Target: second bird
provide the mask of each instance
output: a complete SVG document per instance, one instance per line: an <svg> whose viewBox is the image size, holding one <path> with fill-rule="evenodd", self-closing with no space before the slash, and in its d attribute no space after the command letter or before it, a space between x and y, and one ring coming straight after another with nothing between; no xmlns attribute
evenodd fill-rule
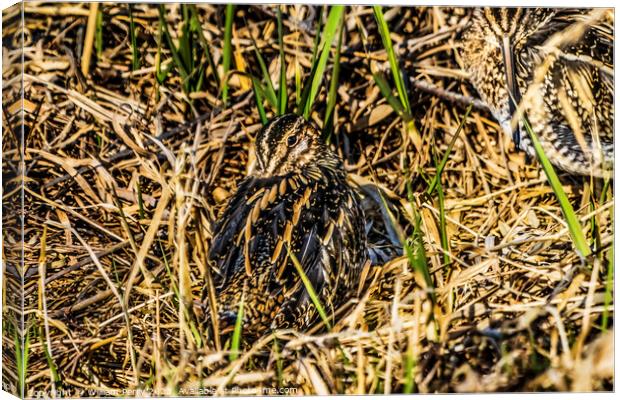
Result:
<svg viewBox="0 0 620 400"><path fill-rule="evenodd" d="M513 136L516 145L531 155L535 155L533 145L521 121L517 124L513 119L518 106L524 111L547 156L555 166L572 173L600 177L608 174L613 167L614 84L613 71L613 10L598 9L591 11L572 9L485 8L476 10L463 35L461 55L465 69L482 100L486 102L505 132Z"/></svg>

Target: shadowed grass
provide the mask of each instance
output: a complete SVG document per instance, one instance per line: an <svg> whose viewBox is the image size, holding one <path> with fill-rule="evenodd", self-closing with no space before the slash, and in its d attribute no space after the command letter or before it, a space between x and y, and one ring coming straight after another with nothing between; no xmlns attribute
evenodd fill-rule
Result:
<svg viewBox="0 0 620 400"><path fill-rule="evenodd" d="M210 70L216 87L220 85L220 78L211 55L211 48L204 34L195 5L184 5L180 6L182 18L176 44L169 30L176 30L175 26L169 27L166 18L165 8L162 4L159 8L159 25L156 60L155 65L157 82L161 85L167 77L172 65L162 71L162 42L165 42L172 58L172 63L182 79L182 85L184 93L189 94L203 90L207 70ZM132 39L132 53L134 57L134 66L139 67L137 55L133 50L137 47ZM223 56L225 62L231 63Z"/></svg>
<svg viewBox="0 0 620 400"><path fill-rule="evenodd" d="M103 14L101 9L98 9L96 20L95 37L95 43L96 55L98 59L101 59L103 48Z"/></svg>
<svg viewBox="0 0 620 400"><path fill-rule="evenodd" d="M204 34L203 28L200 22L198 11L195 4L191 4L189 7L191 14L191 23L192 31L197 32L199 40L204 50L204 54L205 56L215 83L216 88L220 86L220 79L218 71L215 64L213 60L211 48Z"/></svg>
<svg viewBox="0 0 620 400"><path fill-rule="evenodd" d="M160 23L158 24L157 45L157 49L155 61L155 79L157 83L157 98L159 101L160 95L160 87L163 83L170 70L170 64L168 64L168 67L162 70L162 49L164 37L164 25L160 17Z"/></svg>
<svg viewBox="0 0 620 400"><path fill-rule="evenodd" d="M132 9L134 7L130 4L128 4L128 9L130 21L130 38L132 54L132 71L139 69L139 55L137 46L136 31Z"/></svg>

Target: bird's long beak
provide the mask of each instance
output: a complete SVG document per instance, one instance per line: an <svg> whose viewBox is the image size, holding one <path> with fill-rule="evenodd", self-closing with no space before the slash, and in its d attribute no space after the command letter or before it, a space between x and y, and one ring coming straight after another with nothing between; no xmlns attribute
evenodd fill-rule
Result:
<svg viewBox="0 0 620 400"><path fill-rule="evenodd" d="M509 108L511 117L514 117L515 112L520 101L520 94L516 79L516 73L514 55L510 39L506 34L503 38L501 48L505 67L506 79L509 95ZM519 124L517 121L516 126L513 130L513 140L517 148L519 148L520 140L520 133Z"/></svg>
<svg viewBox="0 0 620 400"><path fill-rule="evenodd" d="M248 162L247 160L246 174L247 176L254 175L260 175L265 170L265 166L263 161L259 155L258 156L257 145L255 141L250 144Z"/></svg>

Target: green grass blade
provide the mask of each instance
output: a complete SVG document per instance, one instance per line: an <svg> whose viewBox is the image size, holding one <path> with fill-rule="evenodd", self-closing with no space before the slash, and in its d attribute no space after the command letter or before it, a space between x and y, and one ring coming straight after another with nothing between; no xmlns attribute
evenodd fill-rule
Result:
<svg viewBox="0 0 620 400"><path fill-rule="evenodd" d="M436 187L447 162L449 154L450 154L453 147L461 132L474 105L470 104L467 109L464 116L461 120L457 129L452 139L449 144L447 149L441 161L437 167L436 174L428 188L426 194L430 196L434 191Z"/></svg>
<svg viewBox="0 0 620 400"><path fill-rule="evenodd" d="M283 366L283 361L281 352L280 347L278 344L277 336L276 338L274 334L274 338L272 348L272 354L275 354L276 363L276 373L278 385L280 387L284 387Z"/></svg>
<svg viewBox="0 0 620 400"><path fill-rule="evenodd" d="M278 97L278 102L277 107L278 115L282 115L286 113L287 109L287 103L288 99L287 88L286 69L287 69L285 54L284 49L283 32L282 15L281 10L279 5L277 8L277 19L278 35L278 39L280 58L280 73Z"/></svg>
<svg viewBox="0 0 620 400"><path fill-rule="evenodd" d="M317 33L321 32L322 26L322 20L323 12L318 12L318 16L315 31L317 34L314 39L312 56L311 60L311 64L314 65L317 59L317 57L319 49L319 45L321 36Z"/></svg>
<svg viewBox="0 0 620 400"><path fill-rule="evenodd" d="M320 55L313 68L313 72L311 76L309 93L308 97L303 105L303 115L306 119L309 118L314 101L319 91L322 82L331 48L332 43L336 32L341 23L342 18L344 11L344 6L338 5L331 7L328 18L323 30L321 42L322 42Z"/></svg>
<svg viewBox="0 0 620 400"><path fill-rule="evenodd" d="M27 378L27 374L29 361L30 339L30 329L24 327L26 331L26 334L24 340L23 355L22 353L23 359L23 370L24 385L23 387L25 391L25 386L26 382L25 381Z"/></svg>
<svg viewBox="0 0 620 400"><path fill-rule="evenodd" d="M428 288L432 290L434 286L430 273L427 261L426 255L420 223L421 223L421 217L417 211L414 211L414 233L405 241L403 246L406 254L411 266L417 271L421 273L424 278ZM432 293L433 301L434 299L434 293Z"/></svg>
<svg viewBox="0 0 620 400"><path fill-rule="evenodd" d="M287 245L287 249L288 255L291 259L308 293L310 298L318 312L325 325L331 330L331 324L327 315L316 292L309 279L305 273L299 261L296 256L292 253Z"/></svg>
<svg viewBox="0 0 620 400"><path fill-rule="evenodd" d="M181 5L182 15L183 13L183 18L181 22L181 33L178 40L179 44L178 49L182 60L184 64L189 75L193 74L194 68L192 54L193 49L190 30L191 26L188 9L187 5Z"/></svg>
<svg viewBox="0 0 620 400"><path fill-rule="evenodd" d="M381 6L373 6L373 10L377 23L384 47L387 53L390 66L401 103L408 114L411 114L411 109L408 98L404 81L394 50L390 34L389 28L383 14Z"/></svg>
<svg viewBox="0 0 620 400"><path fill-rule="evenodd" d="M610 311L610 305L612 305L613 299L614 272L614 249L612 244L608 252L608 266L606 280L605 284L604 303L603 309L601 326L604 333L608 328Z"/></svg>
<svg viewBox="0 0 620 400"><path fill-rule="evenodd" d="M50 371L51 379L54 384L60 384L59 374L58 376L56 365L51 355L50 349L48 348L47 343L45 339L44 332L43 328L39 327L38 331L39 335L39 339L42 347L44 351L44 355Z"/></svg>
<svg viewBox="0 0 620 400"><path fill-rule="evenodd" d="M413 188L410 181L406 185L408 198L413 215L413 233L409 238L403 241L403 248L412 268L422 274L429 289L433 290L434 286L429 269L423 239L424 235L421 229L421 216L415 204L414 197ZM435 301L435 295L434 290L431 293L431 297L434 303Z"/></svg>
<svg viewBox="0 0 620 400"><path fill-rule="evenodd" d="M206 68L206 64L202 63L201 63L196 71L195 69L194 71L197 78L196 82L193 86L193 92L197 92L202 90L202 86L204 82L205 72Z"/></svg>
<svg viewBox="0 0 620 400"><path fill-rule="evenodd" d="M253 89L257 106L262 125L266 125L268 121L265 110L264 111L263 101L262 90L263 89L259 88L259 83L254 80L253 81Z"/></svg>
<svg viewBox="0 0 620 400"><path fill-rule="evenodd" d="M243 325L244 311L244 294L242 294L241 300L239 306L237 316L231 341L231 350L229 358L231 362L237 359L239 355L239 350L241 346L241 338Z"/></svg>
<svg viewBox="0 0 620 400"><path fill-rule="evenodd" d="M326 114L325 114L323 131L326 142L329 143L333 129L333 122L332 124L333 114L337 99L337 93L340 70L340 56L344 32L344 24L340 29L339 37L337 46L333 61L333 66L327 100Z"/></svg>
<svg viewBox="0 0 620 400"><path fill-rule="evenodd" d="M222 100L225 106L228 101L228 89L229 91L228 82L228 72L229 72L232 55L232 46L231 42L232 36L232 28L234 12L234 5L229 3L226 7L225 19L224 45L222 59L223 65L224 79L222 89Z"/></svg>
<svg viewBox="0 0 620 400"><path fill-rule="evenodd" d="M298 106L298 113L303 113L305 106L308 102L310 96L311 88L311 81L314 79L315 73L318 67L318 61L312 65L311 70L309 74L306 78L304 82L302 91L300 99Z"/></svg>
<svg viewBox="0 0 620 400"><path fill-rule="evenodd" d="M298 109L302 109L300 105L302 100L302 92L301 73L301 69L299 65L298 59L296 57L295 62L295 93L296 105Z"/></svg>
<svg viewBox="0 0 620 400"><path fill-rule="evenodd" d="M132 13L133 6L130 4L128 4L129 13L130 21L130 37L132 52L132 71L139 69L139 63L137 43L136 34L136 28L133 17L133 11Z"/></svg>
<svg viewBox="0 0 620 400"><path fill-rule="evenodd" d="M450 251L449 242L448 238L446 224L445 207L444 194L441 179L437 179L437 189L439 212L439 217L440 239L443 252L442 256L443 262L444 267L447 268L451 261L448 254Z"/></svg>
<svg viewBox="0 0 620 400"><path fill-rule="evenodd" d="M571 204L551 163L546 155L536 134L532 129L526 117L523 117L523 124L530 137L537 156L560 205L572 239L576 249L579 255L584 258L591 255L591 250L587 242L578 219Z"/></svg>
<svg viewBox="0 0 620 400"><path fill-rule="evenodd" d="M157 50L155 64L155 75L157 83L160 85L162 84L167 74L167 71L162 71L161 67L162 63L161 61L162 53L163 31L163 24L160 18L160 23L158 27L157 46ZM158 91L159 94L159 88Z"/></svg>
<svg viewBox="0 0 620 400"><path fill-rule="evenodd" d="M426 269L423 264L419 264L419 251L413 248L417 245L416 235L412 235L404 241L403 246L410 265L413 269L417 271L422 272L426 283L429 284L429 280L424 272ZM416 214L416 220L420 217Z"/></svg>
<svg viewBox="0 0 620 400"><path fill-rule="evenodd" d="M403 120L407 121L411 119L411 115L408 115L402 104L392 93L392 91L387 81L383 75L379 72L372 73L375 82L379 88L383 96L388 102L388 103L392 108Z"/></svg>
<svg viewBox="0 0 620 400"><path fill-rule="evenodd" d="M302 69L300 66L297 53L295 57L295 95L297 111L298 113L302 113L305 104L310 90L309 82L313 75L316 68L316 57L318 50L320 35L316 34L314 41L311 65L312 65L311 71L306 81L302 85ZM320 33L322 21L322 13L318 13L317 24L316 22L315 32Z"/></svg>
<svg viewBox="0 0 620 400"><path fill-rule="evenodd" d="M101 59L103 47L103 15L102 11L100 7L98 7L97 12L95 32L95 46L97 58Z"/></svg>
<svg viewBox="0 0 620 400"><path fill-rule="evenodd" d="M390 35L389 28L383 14L381 6L373 6L373 10L383 44L388 56L389 63L398 95L400 101L404 110L405 115L403 127L407 135L411 137L416 148L420 150L422 143L422 139L412 117L412 111L408 97L406 84L395 53ZM385 95L385 91L381 90Z"/></svg>
<svg viewBox="0 0 620 400"><path fill-rule="evenodd" d="M602 205L606 202L607 198L607 194L609 187L610 181L612 181L608 178L606 178L604 179L603 188L600 194L599 200L599 204Z"/></svg>
<svg viewBox="0 0 620 400"><path fill-rule="evenodd" d="M118 269L116 265L115 257L111 257L111 262L112 268L114 275L115 279L115 283L120 287L122 283L120 278L119 276Z"/></svg>
<svg viewBox="0 0 620 400"><path fill-rule="evenodd" d="M23 368L24 361L22 354L22 345L20 340L20 336L16 327L14 333L15 361L16 362L18 391L17 396L19 397L23 397L24 389L24 382L25 372Z"/></svg>
<svg viewBox="0 0 620 400"><path fill-rule="evenodd" d="M252 34L250 32L250 37L253 44L254 51L260 67L263 78L266 83L266 90L264 90L264 94L266 99L274 108L278 109L278 101L271 77L269 73L265 62L259 50L256 42Z"/></svg>
<svg viewBox="0 0 620 400"><path fill-rule="evenodd" d="M199 41L202 47L209 66L217 87L219 87L220 83L220 79L219 74L216 67L211 54L211 49L207 40L204 34L202 26L200 22L199 15L195 4L190 4L191 18L191 23L192 29L198 36Z"/></svg>
<svg viewBox="0 0 620 400"><path fill-rule="evenodd" d="M160 25L162 28L162 36L165 38L171 52L173 60L176 66L183 81L186 82L188 77L188 72L185 68L185 66L170 35L167 24L165 20L165 9L163 5L160 5L159 10L159 17Z"/></svg>
<svg viewBox="0 0 620 400"><path fill-rule="evenodd" d="M591 236L590 245L591 249L601 249L601 236L599 227L597 222L597 218L594 212L597 208L597 200L591 188L589 188L589 211L593 214L590 218L590 226Z"/></svg>
<svg viewBox="0 0 620 400"><path fill-rule="evenodd" d="M415 387L414 372L415 362L414 358L409 349L405 356L404 369L404 379L405 381L403 387L403 393L410 394L414 392Z"/></svg>
<svg viewBox="0 0 620 400"><path fill-rule="evenodd" d="M23 398L25 394L26 383L29 355L30 333L29 329L25 329L25 336L22 341L17 326L14 334L15 347L16 365L17 369L19 393L19 396Z"/></svg>

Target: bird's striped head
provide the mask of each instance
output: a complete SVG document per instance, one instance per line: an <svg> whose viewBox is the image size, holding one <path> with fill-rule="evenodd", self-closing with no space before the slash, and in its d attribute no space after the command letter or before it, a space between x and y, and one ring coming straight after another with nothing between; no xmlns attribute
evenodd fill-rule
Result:
<svg viewBox="0 0 620 400"><path fill-rule="evenodd" d="M495 8L488 7L476 9L474 13L473 21L480 33L485 36L487 41L496 44L498 48L503 46L505 41L509 41L512 47L517 48L524 43L529 36L537 32L545 27L549 19L553 17L555 10L546 8Z"/></svg>
<svg viewBox="0 0 620 400"><path fill-rule="evenodd" d="M547 36L543 33L548 27L548 22L555 14L555 9L535 8L487 8L476 9L473 18L473 24L470 28L469 38L474 38L474 42L483 42L485 47L500 50L503 63L502 71L505 79L508 96L509 115L513 115L521 99L521 93L517 80L517 71L518 55L527 45L528 41L535 36ZM474 65L487 60L478 60L480 56L485 57L488 53L476 50L468 52L470 57L465 63L470 65L470 69L476 69ZM513 133L513 139L516 145L519 146L521 135L517 126Z"/></svg>
<svg viewBox="0 0 620 400"><path fill-rule="evenodd" d="M256 138L255 147L255 154L256 162L249 174L259 177L269 177L280 176L303 170L307 166L314 163L318 163L333 154L322 141L320 132L310 123L300 116L292 114L286 114L273 119L261 129Z"/></svg>

